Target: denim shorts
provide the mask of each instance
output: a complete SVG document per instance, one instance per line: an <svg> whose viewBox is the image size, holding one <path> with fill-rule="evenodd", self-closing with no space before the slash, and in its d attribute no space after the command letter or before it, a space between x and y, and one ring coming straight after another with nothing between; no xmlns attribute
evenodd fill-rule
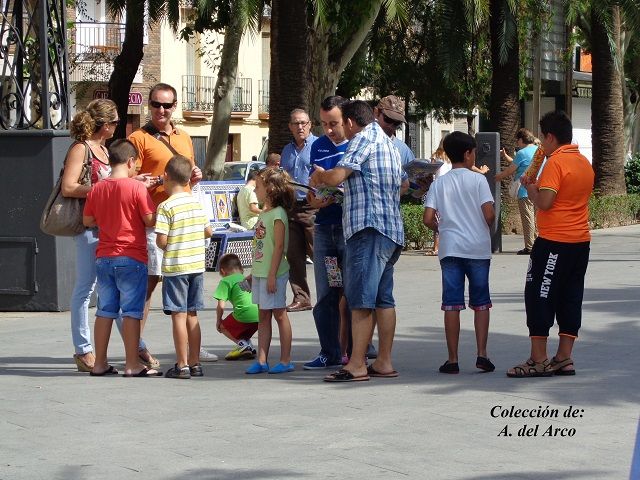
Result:
<svg viewBox="0 0 640 480"><path fill-rule="evenodd" d="M173 276L165 276L162 280L162 289L163 309L165 314L170 314L173 312L196 312L204 308L203 295L203 291L204 273L193 273Z"/></svg>
<svg viewBox="0 0 640 480"><path fill-rule="evenodd" d="M118 256L116 257L100 257L96 259L97 286L98 304L96 312L96 316L115 319L121 313L123 317L142 319L147 287L147 266L143 263L126 256Z"/></svg>
<svg viewBox="0 0 640 480"><path fill-rule="evenodd" d="M492 307L489 290L489 279L490 259L471 259L449 256L440 260L442 275L442 310L449 311L461 310L465 309L464 291L465 287L465 275L469 282L469 307L474 310L486 310Z"/></svg>
<svg viewBox="0 0 640 480"><path fill-rule="evenodd" d="M262 310L268 310L286 308L286 299L287 285L289 278L289 271L276 278L276 292L272 294L267 292L267 278L252 276L252 302L259 306L257 307Z"/></svg>
<svg viewBox="0 0 640 480"><path fill-rule="evenodd" d="M397 261L403 248L381 233L372 228L367 228L358 232L347 240L345 249L344 272L344 290L350 309L357 309L391 308L395 306L393 294L393 279L394 265Z"/></svg>

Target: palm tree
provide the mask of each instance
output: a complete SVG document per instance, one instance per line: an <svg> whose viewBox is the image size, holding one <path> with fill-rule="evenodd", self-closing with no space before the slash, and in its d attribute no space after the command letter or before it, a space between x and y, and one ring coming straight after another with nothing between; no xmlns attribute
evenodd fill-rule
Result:
<svg viewBox="0 0 640 480"><path fill-rule="evenodd" d="M118 113L121 120L116 130L114 138L124 138L126 134L126 123L129 101L129 92L139 66L143 58L143 44L145 13L147 11L150 22L157 22L166 16L166 4L164 0L107 0L107 7L110 13L115 17L121 16L124 11L126 16L125 25L125 35L121 51L114 60L114 67L108 83L109 95L118 107ZM169 18L173 25L177 25L179 12L169 10Z"/></svg>
<svg viewBox="0 0 640 480"><path fill-rule="evenodd" d="M624 176L625 146L624 130L625 120L625 100L622 93L626 91L624 68L624 59L631 36L640 32L640 2L636 0L571 0L568 5L568 21L579 28L592 54L592 131L593 165L596 177L594 190L601 195L621 195L626 193Z"/></svg>
<svg viewBox="0 0 640 480"><path fill-rule="evenodd" d="M334 94L342 72L363 42L382 7L386 10L388 19L405 17L407 0L351 0L347 2L336 0L272 0L271 38L270 116L269 152L279 152L290 139L287 126L290 111L294 108L306 108L315 124L319 124L319 104L324 97Z"/></svg>
<svg viewBox="0 0 640 480"><path fill-rule="evenodd" d="M520 93L519 67L518 23L515 0L489 0L489 16L491 47L491 59L492 69L491 92L489 108L489 117L492 130L499 132L501 146L508 151L513 151L515 144L515 135L520 123L519 97Z"/></svg>

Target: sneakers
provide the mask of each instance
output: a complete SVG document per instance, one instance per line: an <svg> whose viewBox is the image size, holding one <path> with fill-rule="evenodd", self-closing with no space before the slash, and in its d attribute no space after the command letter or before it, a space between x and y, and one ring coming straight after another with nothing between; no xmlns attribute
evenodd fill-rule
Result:
<svg viewBox="0 0 640 480"><path fill-rule="evenodd" d="M374 345L372 344L368 344L366 355L366 358L369 359L376 359L378 355L377 351Z"/></svg>
<svg viewBox="0 0 640 480"><path fill-rule="evenodd" d="M214 362L218 361L218 356L215 354L209 352L201 348L199 353L200 361L203 362Z"/></svg>
<svg viewBox="0 0 640 480"><path fill-rule="evenodd" d="M304 370L315 370L331 368L341 368L342 364L337 362L329 362L327 357L323 354L319 354L315 359L311 361L304 364L303 367Z"/></svg>
<svg viewBox="0 0 640 480"><path fill-rule="evenodd" d="M531 254L531 250L530 250L526 248L520 250L515 254L520 255L529 255Z"/></svg>
<svg viewBox="0 0 640 480"><path fill-rule="evenodd" d="M189 366L190 375L193 377L203 377L203 370L201 365L199 364L194 364L196 365Z"/></svg>
<svg viewBox="0 0 640 480"><path fill-rule="evenodd" d="M257 361L256 361L244 372L247 374L251 374L249 375L256 374L265 373L269 371L269 365L268 363L262 364Z"/></svg>
<svg viewBox="0 0 640 480"><path fill-rule="evenodd" d="M284 373L291 372L295 370L295 365L291 362L287 364L281 363L279 363L273 367L268 370L269 375L270 374L279 374Z"/></svg>
<svg viewBox="0 0 640 480"><path fill-rule="evenodd" d="M190 379L191 377L190 367L186 366L181 368L176 364L174 364L174 367L170 368L165 374L165 378L186 379Z"/></svg>
<svg viewBox="0 0 640 480"><path fill-rule="evenodd" d="M242 345L238 345L233 349L225 356L225 360L230 361L240 360L251 359L255 358L256 352L250 344L244 344Z"/></svg>

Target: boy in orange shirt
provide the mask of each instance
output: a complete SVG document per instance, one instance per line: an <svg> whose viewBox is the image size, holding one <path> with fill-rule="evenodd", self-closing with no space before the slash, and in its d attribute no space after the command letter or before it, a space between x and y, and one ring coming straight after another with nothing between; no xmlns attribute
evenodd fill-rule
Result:
<svg viewBox="0 0 640 480"><path fill-rule="evenodd" d="M537 221L539 236L535 241L531 254L525 289L525 301L527 320L531 342L531 354L529 359L506 372L509 377L533 377L557 375L575 375L571 353L581 322L584 279L589 259L590 235L588 220L588 204L594 182L594 172L588 160L580 154L577 145L572 145L572 123L564 112L548 112L540 121L542 147L549 157L540 176L534 184L524 175L522 181L527 189L528 196L537 208ZM550 361L547 357L547 337L555 319L558 323L560 340L556 354Z"/></svg>

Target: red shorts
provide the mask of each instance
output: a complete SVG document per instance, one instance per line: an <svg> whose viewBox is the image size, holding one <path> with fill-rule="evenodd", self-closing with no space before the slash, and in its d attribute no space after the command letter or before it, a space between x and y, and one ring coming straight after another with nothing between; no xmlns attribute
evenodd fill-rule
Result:
<svg viewBox="0 0 640 480"><path fill-rule="evenodd" d="M238 340L248 340L254 335L258 328L258 322L244 323L236 320L232 313L231 313L222 321L222 325L229 333L233 337Z"/></svg>

